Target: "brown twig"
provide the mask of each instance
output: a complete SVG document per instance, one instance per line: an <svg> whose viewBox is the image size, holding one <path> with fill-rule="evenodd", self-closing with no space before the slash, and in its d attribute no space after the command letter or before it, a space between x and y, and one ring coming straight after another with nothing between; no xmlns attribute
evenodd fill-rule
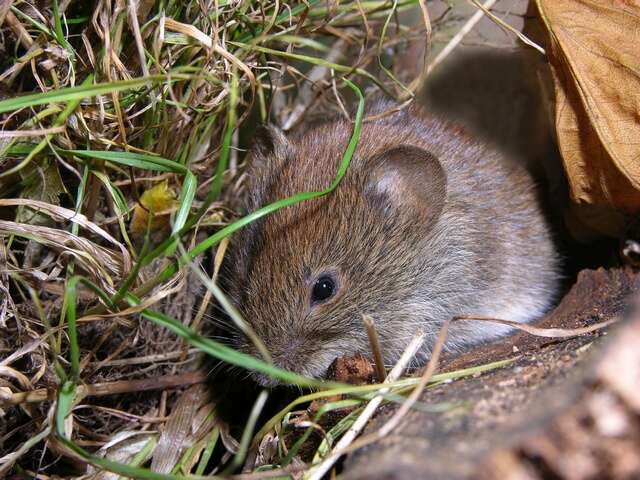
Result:
<svg viewBox="0 0 640 480"><path fill-rule="evenodd" d="M146 391L157 390L162 390L186 386L205 382L207 378L206 373L198 371L196 372L189 372L178 375L174 375L155 378L149 378L137 380L132 380L118 381L79 386L77 390L79 395L88 396L103 396ZM37 403L55 399L56 389L49 389L43 388L31 391L15 393L5 399L0 399L0 405L6 406L27 403Z"/></svg>
<svg viewBox="0 0 640 480"><path fill-rule="evenodd" d="M372 352L374 357L377 379L380 383L384 382L386 376L386 372L384 364L384 358L376 328L372 317L368 315L363 315L363 321L365 325Z"/></svg>

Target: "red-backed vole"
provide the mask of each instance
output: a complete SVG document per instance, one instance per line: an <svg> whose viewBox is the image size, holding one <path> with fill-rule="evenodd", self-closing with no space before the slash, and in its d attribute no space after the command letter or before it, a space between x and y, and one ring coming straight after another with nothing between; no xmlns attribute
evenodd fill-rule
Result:
<svg viewBox="0 0 640 480"><path fill-rule="evenodd" d="M417 361L425 361L444 320L457 315L478 315L527 322L540 317L553 304L559 283L559 263L550 228L545 220L530 175L492 149L471 139L461 128L433 118L414 106L363 124L361 137L346 175L335 191L327 196L287 207L246 227L233 236L228 264L228 292L244 317L269 350L276 365L313 377L321 377L336 357L370 350L362 314L373 316L387 364L393 364L419 327L430 335ZM338 118L287 137L272 127L255 146L250 157L247 212L299 192L324 190L334 178L354 127L350 122ZM445 348L456 352L470 345L498 337L509 329L494 324L464 321L453 323ZM239 334L233 340L239 349L257 355L250 341ZM380 114L392 105L377 101L367 115ZM260 374L254 377L265 386L274 383Z"/></svg>

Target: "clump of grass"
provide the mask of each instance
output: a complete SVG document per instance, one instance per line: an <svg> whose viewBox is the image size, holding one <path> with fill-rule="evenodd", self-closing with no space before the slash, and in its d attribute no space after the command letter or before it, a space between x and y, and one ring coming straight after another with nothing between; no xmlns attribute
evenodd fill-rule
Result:
<svg viewBox="0 0 640 480"><path fill-rule="evenodd" d="M15 473L74 476L105 469L128 477L151 478L251 469L305 469L276 433L290 427L290 409L312 396L303 396L264 425L256 425L266 394L259 396L239 441L234 440L201 386L204 376L196 372L203 353L243 368L259 370L288 382L325 389L312 397L347 394L350 398L325 405L321 412L363 404L379 387L350 387L321 383L286 372L201 335L206 311L214 303L225 304L214 280L224 251L207 255L246 224L279 208L330 193L345 173L362 127L364 91L383 91L400 99L412 95L389 59L416 33L395 21L398 13L424 4L417 0L327 2L323 1L125 0L94 2L55 0L34 2L14 1L0 5L0 127L0 240L1 276L0 335L0 416L0 475ZM238 219L235 210L242 193L243 159L247 141L257 123L274 121L287 128L302 120L311 107L348 115L343 106L355 98L357 102L352 140L333 184L320 192L302 192ZM319 460L355 417L351 414L326 434L316 456ZM211 256L213 277L202 283L194 273ZM387 400L395 401L414 381L393 383ZM174 396L176 386L187 389Z"/></svg>

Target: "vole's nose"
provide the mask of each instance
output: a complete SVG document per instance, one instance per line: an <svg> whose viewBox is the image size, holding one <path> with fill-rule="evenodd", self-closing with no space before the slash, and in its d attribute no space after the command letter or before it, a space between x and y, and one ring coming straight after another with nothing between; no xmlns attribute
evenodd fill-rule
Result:
<svg viewBox="0 0 640 480"><path fill-rule="evenodd" d="M305 343L300 335L292 335L287 338L282 337L275 339L271 337L263 339L263 342L268 349L275 367L285 370L298 373L304 371L304 365L305 359L303 353ZM255 382L264 387L271 388L278 386L283 385L281 381L259 372L252 372L251 377ZM261 359L263 357L251 345L248 349L250 354Z"/></svg>
<svg viewBox="0 0 640 480"><path fill-rule="evenodd" d="M277 378L270 376L270 375L257 372L252 372L251 377L260 385L267 388L272 388L284 385L287 385ZM274 358L274 366L280 369L289 371L299 373L300 364L297 369L294 364L289 362L279 361Z"/></svg>
<svg viewBox="0 0 640 480"><path fill-rule="evenodd" d="M303 350L304 342L297 338L293 338L282 345L277 351L271 352L274 365L279 368L295 372L300 372L304 366L305 356Z"/></svg>

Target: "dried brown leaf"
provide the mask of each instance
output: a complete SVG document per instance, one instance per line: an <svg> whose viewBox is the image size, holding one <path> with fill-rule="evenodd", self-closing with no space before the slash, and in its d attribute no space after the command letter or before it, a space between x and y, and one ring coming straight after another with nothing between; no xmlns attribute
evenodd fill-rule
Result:
<svg viewBox="0 0 640 480"><path fill-rule="evenodd" d="M556 124L559 144L574 200L580 203L612 206L631 212L640 211L640 80L640 59L638 55L640 2L619 0L537 0L537 5L549 37L548 52L554 76L556 95Z"/></svg>

